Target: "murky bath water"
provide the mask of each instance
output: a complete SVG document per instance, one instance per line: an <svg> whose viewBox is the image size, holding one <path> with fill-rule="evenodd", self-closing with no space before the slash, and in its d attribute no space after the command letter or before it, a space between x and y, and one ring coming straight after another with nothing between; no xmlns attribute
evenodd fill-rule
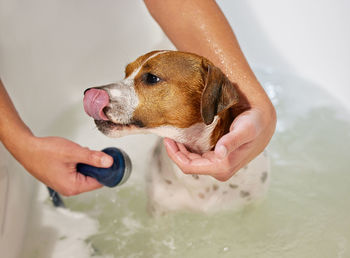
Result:
<svg viewBox="0 0 350 258"><path fill-rule="evenodd" d="M272 160L272 170L271 187L265 201L260 205L247 207L239 212L224 212L209 216L182 212L155 219L146 212L147 199L144 188L144 167L155 139L155 136L132 136L121 139L109 139L103 136L95 129L91 120L83 115L80 106L66 112L50 129L50 134L54 131L61 135L74 139L84 145L100 149L109 146L121 147L130 155L134 165L134 170L130 179L125 185L112 189L105 188L100 190L65 199L67 207L71 210L85 213L98 222L98 231L84 240L92 246L91 256L114 257L203 257L296 258L319 258L350 257L350 115L330 96L308 82L289 75L264 72L258 72L258 76L275 104L278 114L278 124L276 133L268 149ZM60 122L73 118L78 128L69 128Z"/></svg>

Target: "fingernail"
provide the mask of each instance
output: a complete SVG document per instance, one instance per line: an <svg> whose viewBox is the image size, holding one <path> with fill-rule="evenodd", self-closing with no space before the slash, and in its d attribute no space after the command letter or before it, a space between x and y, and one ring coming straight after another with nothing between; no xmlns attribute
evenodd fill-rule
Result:
<svg viewBox="0 0 350 258"><path fill-rule="evenodd" d="M225 146L223 145L218 146L215 150L215 152L219 157L219 158L223 159L225 158L227 154L227 150Z"/></svg>
<svg viewBox="0 0 350 258"><path fill-rule="evenodd" d="M167 139L168 138L164 138L164 140L163 141L166 147L171 147L168 145L170 145Z"/></svg>
<svg viewBox="0 0 350 258"><path fill-rule="evenodd" d="M177 151L176 150L176 148L173 148L175 147L171 144L170 139L166 138L164 140L164 144L165 144L167 148L173 152Z"/></svg>
<svg viewBox="0 0 350 258"><path fill-rule="evenodd" d="M110 157L103 156L101 159L101 162L102 166L107 166L105 167L110 166L111 166L111 164L112 162Z"/></svg>

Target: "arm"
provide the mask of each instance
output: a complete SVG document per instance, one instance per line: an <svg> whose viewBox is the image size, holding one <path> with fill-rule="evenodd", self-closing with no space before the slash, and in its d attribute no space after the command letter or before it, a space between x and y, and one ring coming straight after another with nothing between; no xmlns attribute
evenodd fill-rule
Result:
<svg viewBox="0 0 350 258"><path fill-rule="evenodd" d="M231 125L230 132L222 137L216 145L214 152L209 152L195 158L179 144L169 139L165 139L165 143L169 155L184 173L199 174L209 174L220 180L227 180L237 171L263 151L270 140L275 129L276 119L275 110L265 92L255 77L242 52L231 28L226 19L214 0L179 0L175 1L169 0L145 0L145 3L151 14L177 48L182 51L192 52L203 56L209 59L225 73L231 81L236 82L242 93L246 95L252 108L238 116Z"/></svg>
<svg viewBox="0 0 350 258"><path fill-rule="evenodd" d="M9 151L23 166L28 172L48 186L65 195L72 195L102 187L95 179L83 175L77 172L75 168L76 164L80 162L100 167L109 167L112 163L112 158L104 153L95 151L91 151L65 139L57 137L49 137L41 138L34 136L28 127L23 123L9 97L1 81L0 82L0 140Z"/></svg>

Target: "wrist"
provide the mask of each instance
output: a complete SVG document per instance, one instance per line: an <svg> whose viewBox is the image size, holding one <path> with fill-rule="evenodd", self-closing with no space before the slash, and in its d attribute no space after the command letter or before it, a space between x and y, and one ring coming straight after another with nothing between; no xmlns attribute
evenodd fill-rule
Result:
<svg viewBox="0 0 350 258"><path fill-rule="evenodd" d="M23 160L23 157L31 150L27 148L34 145L36 138L29 129L27 130L22 130L24 131L18 130L13 130L9 133L4 135L6 137L1 137L2 142L6 148L15 158L18 161L22 164Z"/></svg>

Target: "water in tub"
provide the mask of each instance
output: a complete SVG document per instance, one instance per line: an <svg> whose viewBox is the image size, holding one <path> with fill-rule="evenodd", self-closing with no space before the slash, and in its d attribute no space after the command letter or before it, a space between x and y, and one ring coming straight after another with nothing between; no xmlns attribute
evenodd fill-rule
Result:
<svg viewBox="0 0 350 258"><path fill-rule="evenodd" d="M108 146L116 146L125 150L131 157L134 167L131 177L125 185L113 189L107 188L64 199L68 210L53 208L47 198L46 190L43 188L40 194L41 200L38 205L42 207L40 227L36 227L30 232L31 244L26 246L24 257L215 257L263 257L270 258L350 257L350 200L349 196L350 176L349 170L350 134L350 115L333 98L310 83L295 76L279 72L256 69L257 75L277 108L278 118L277 130L268 148L272 163L271 186L266 199L260 204L247 207L240 211L226 211L211 215L197 214L189 212L172 213L159 218L153 218L147 212L144 173L148 158L156 137L151 135L130 136L119 139L111 139L104 136L95 128L91 119L85 116L81 102L66 109L47 130L52 134L63 135L91 148L101 149Z"/></svg>

